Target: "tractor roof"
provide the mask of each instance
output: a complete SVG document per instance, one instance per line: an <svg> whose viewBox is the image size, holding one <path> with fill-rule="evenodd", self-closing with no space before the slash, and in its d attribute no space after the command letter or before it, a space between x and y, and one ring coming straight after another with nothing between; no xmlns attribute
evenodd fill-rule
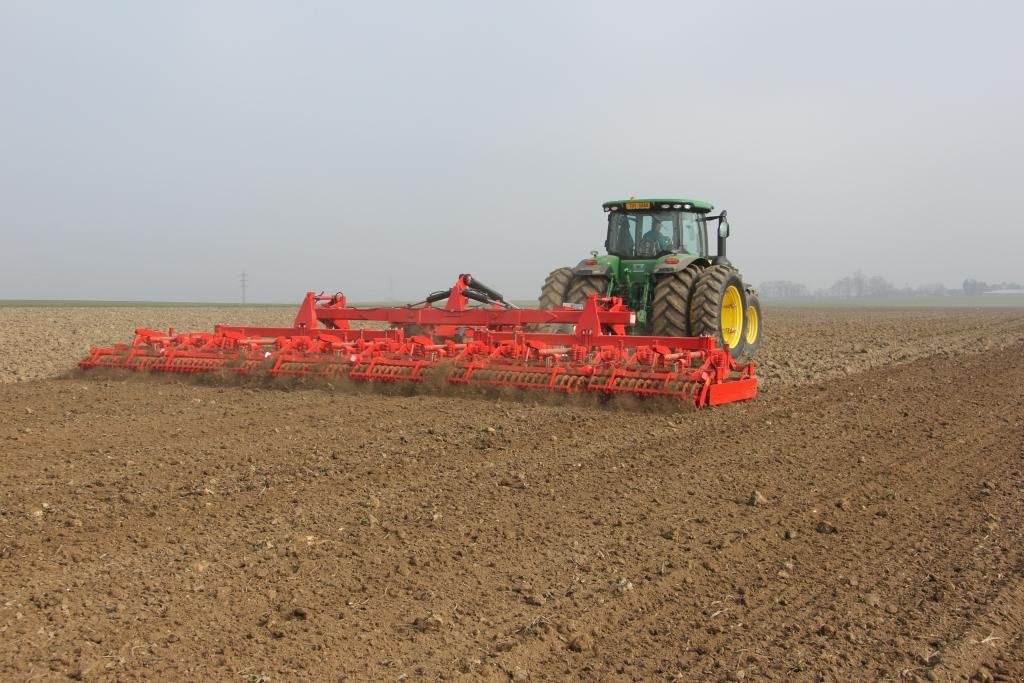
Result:
<svg viewBox="0 0 1024 683"><path fill-rule="evenodd" d="M698 200L679 198L631 198L605 202L602 207L607 211L614 207L620 210L646 210L666 208L680 208L675 205L685 206L689 210L700 212L710 212L714 207L709 203Z"/></svg>

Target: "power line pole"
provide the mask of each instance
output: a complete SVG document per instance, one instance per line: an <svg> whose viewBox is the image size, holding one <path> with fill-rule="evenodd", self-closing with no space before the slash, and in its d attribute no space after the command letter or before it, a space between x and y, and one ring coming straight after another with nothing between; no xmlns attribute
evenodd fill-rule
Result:
<svg viewBox="0 0 1024 683"><path fill-rule="evenodd" d="M244 269L241 274L240 282L241 284L241 292L242 296L241 298L242 304L246 304L246 295L247 275Z"/></svg>

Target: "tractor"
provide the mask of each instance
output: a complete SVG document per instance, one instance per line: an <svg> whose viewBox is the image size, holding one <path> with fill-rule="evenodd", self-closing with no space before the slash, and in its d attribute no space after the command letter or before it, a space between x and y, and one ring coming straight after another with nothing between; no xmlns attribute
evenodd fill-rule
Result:
<svg viewBox="0 0 1024 683"><path fill-rule="evenodd" d="M712 216L713 205L690 199L631 199L605 202L602 207L608 215L606 254L601 255L596 251L573 267L556 268L545 280L539 299L539 308L544 309L583 305L591 295L621 297L636 314L636 323L627 328L628 334L681 337L712 336L722 347L728 347L736 361L747 362L754 356L761 343L762 313L757 293L743 283L740 273L726 258L726 242L730 230L726 210ZM711 256L708 245L708 224L711 220L717 223L717 254Z"/></svg>

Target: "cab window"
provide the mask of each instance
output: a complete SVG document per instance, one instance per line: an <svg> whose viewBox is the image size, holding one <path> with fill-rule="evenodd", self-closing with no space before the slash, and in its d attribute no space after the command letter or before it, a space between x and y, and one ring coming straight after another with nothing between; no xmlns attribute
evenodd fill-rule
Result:
<svg viewBox="0 0 1024 683"><path fill-rule="evenodd" d="M702 214L677 211L652 211L634 213L610 212L607 245L609 253L624 258L653 258L669 253L686 253L694 255L706 255L705 240L705 220Z"/></svg>
<svg viewBox="0 0 1024 683"><path fill-rule="evenodd" d="M698 255L706 255L703 243L705 238L704 218L701 214L683 213L681 216L681 238L678 244L681 244L682 250L689 254Z"/></svg>

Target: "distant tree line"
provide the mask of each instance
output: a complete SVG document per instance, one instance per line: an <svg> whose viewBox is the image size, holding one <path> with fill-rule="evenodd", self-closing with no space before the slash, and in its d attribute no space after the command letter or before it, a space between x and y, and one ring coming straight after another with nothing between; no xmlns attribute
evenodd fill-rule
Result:
<svg viewBox="0 0 1024 683"><path fill-rule="evenodd" d="M758 289L760 295L767 299L836 298L878 298L897 297L978 295L993 291L1019 290L1024 291L1024 286L1014 282L1006 282L990 285L982 281L971 279L965 280L961 289L951 289L942 284L938 283L899 287L879 276L868 276L858 271L837 281L827 288L811 290L803 284L787 280L775 280L762 283Z"/></svg>
<svg viewBox="0 0 1024 683"><path fill-rule="evenodd" d="M1024 286L1015 282L1005 282L989 285L983 281L972 279L966 279L963 283L963 292L967 295L979 295L987 292L1000 291L1019 291L1024 290Z"/></svg>

